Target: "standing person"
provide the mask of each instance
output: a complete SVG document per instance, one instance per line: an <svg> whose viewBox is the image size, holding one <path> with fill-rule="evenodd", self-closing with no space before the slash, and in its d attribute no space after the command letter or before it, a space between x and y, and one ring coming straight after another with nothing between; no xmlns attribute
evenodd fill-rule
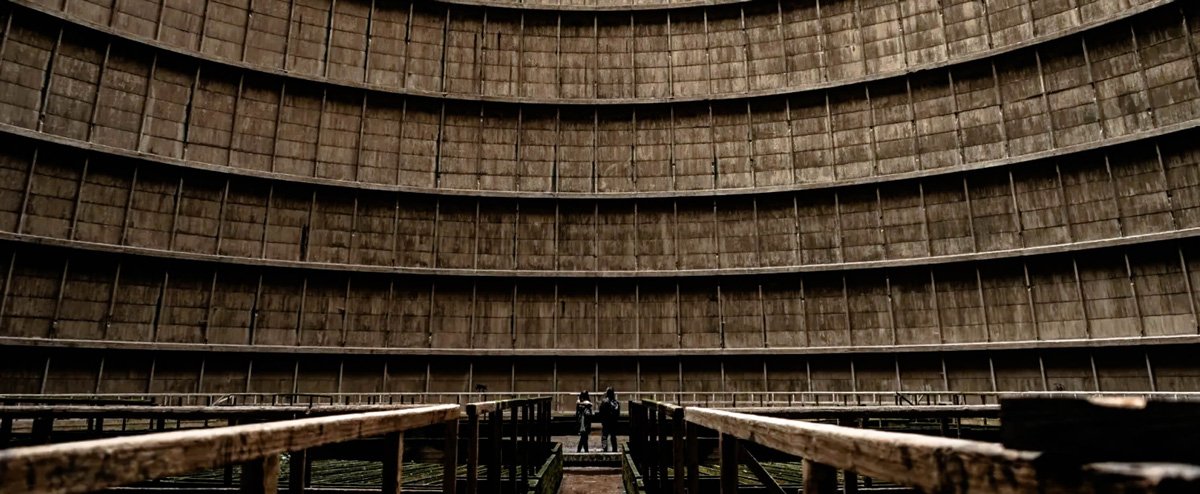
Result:
<svg viewBox="0 0 1200 494"><path fill-rule="evenodd" d="M603 451L608 452L611 444L611 451L617 452L616 426L620 416L620 405L615 396L615 392L612 387L608 387L605 392L605 398L599 408L602 425L602 445Z"/></svg>
<svg viewBox="0 0 1200 494"><path fill-rule="evenodd" d="M577 452L588 452L588 438L590 430L592 413L592 404L590 401L588 391L581 391L578 397L575 416L578 425L579 441L577 447Z"/></svg>

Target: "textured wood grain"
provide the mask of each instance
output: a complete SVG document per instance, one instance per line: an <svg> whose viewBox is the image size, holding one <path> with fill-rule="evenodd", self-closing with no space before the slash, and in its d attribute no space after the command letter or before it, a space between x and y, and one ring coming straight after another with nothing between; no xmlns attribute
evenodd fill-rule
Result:
<svg viewBox="0 0 1200 494"><path fill-rule="evenodd" d="M1006 449L998 444L910 434L885 432L763 417L710 409L689 408L684 411L687 421L739 438L802 457L815 467L805 469L809 478L818 477L815 465L852 470L861 474L934 492L1027 492L1030 488L1053 492L1075 492L1079 489L1128 489L1135 492L1184 492L1200 481L1200 473L1192 466L1180 464L1143 465L1139 464L1090 464L1079 467L1042 466L1035 463L1038 453ZM820 489L818 481L813 488Z"/></svg>
<svg viewBox="0 0 1200 494"><path fill-rule="evenodd" d="M456 405L438 405L408 410L384 411L230 427L212 430L181 431L130 438L115 438L37 447L10 449L0 455L0 478L4 479L5 490L13 492L86 492L104 487L125 485L141 480L181 474L234 462L258 461L272 464L260 459L288 451L373 436L440 423L457 418L460 408ZM275 482L276 476L261 475L262 483Z"/></svg>

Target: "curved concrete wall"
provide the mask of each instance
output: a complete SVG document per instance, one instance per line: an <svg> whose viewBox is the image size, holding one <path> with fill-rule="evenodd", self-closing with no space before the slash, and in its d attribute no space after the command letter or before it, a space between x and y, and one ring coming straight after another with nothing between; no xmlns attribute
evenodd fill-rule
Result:
<svg viewBox="0 0 1200 494"><path fill-rule="evenodd" d="M983 170L839 188L711 198L578 199L446 197L325 186L240 176L94 153L80 153L74 148L8 136L0 160L7 200L0 208L0 236L89 248L132 249L158 256L351 271L480 276L634 277L767 274L943 263L1084 249L1200 235L1200 198L1195 191L1200 175L1196 138L1200 131L1193 130L1086 153Z"/></svg>
<svg viewBox="0 0 1200 494"><path fill-rule="evenodd" d="M1200 391L1200 371L1186 357L1200 345L1196 289L1200 218L1200 7L1172 1L734 2L709 4L641 3L637 6L366 2L358 0L56 1L11 0L0 6L0 377L0 392L246 392L465 391L485 382L493 392L574 390L611 384L628 391Z"/></svg>
<svg viewBox="0 0 1200 494"><path fill-rule="evenodd" d="M1172 0L1134 0L1128 3L1046 1L1001 3L976 0L947 5L938 2L852 1L753 2L674 11L579 14L499 10L423 2L372 2L365 0L239 0L205 3L164 0L147 2L11 0L70 20L152 44L267 71L404 93L528 102L656 102L676 100L740 99L748 95L785 93L855 83L986 57L1109 23L1152 8L1171 5Z"/></svg>
<svg viewBox="0 0 1200 494"><path fill-rule="evenodd" d="M1170 7L1078 36L984 60L876 83L742 101L575 107L443 101L343 89L205 64L193 58L130 44L69 25L58 25L32 12L14 11L0 77L0 123L119 150L244 170L422 190L484 190L528 195L571 194L591 195L694 194L751 189L782 189L954 171L1080 150L1161 131L1194 126L1200 105L1194 45L1197 33L1183 30L1200 17L1200 10L1182 18Z"/></svg>

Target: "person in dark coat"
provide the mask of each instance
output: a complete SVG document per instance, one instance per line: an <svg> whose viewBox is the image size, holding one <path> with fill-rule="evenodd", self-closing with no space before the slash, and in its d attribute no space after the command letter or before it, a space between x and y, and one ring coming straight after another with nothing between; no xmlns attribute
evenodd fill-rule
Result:
<svg viewBox="0 0 1200 494"><path fill-rule="evenodd" d="M609 452L611 443L611 451L617 452L616 428L620 415L620 404L615 397L615 391L610 387L606 389L604 401L600 405L599 410L602 426L602 443L603 451Z"/></svg>
<svg viewBox="0 0 1200 494"><path fill-rule="evenodd" d="M575 414L575 418L578 425L579 441L577 447L577 452L588 452L588 445L592 414L593 413L588 391L582 391L578 397Z"/></svg>

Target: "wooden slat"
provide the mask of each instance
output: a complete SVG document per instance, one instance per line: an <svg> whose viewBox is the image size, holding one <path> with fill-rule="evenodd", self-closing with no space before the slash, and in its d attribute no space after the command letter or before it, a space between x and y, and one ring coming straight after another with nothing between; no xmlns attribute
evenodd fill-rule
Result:
<svg viewBox="0 0 1200 494"><path fill-rule="evenodd" d="M992 492L996 493L1117 491L1126 492L1186 492L1200 489L1200 467L1185 465L1108 464L1100 463L1065 469L1036 464L1039 453L1004 449L999 444L852 428L750 415L703 408L687 408L685 418L690 422L742 439L747 440L833 468L854 470L860 474L917 488L929 492Z"/></svg>
<svg viewBox="0 0 1200 494"><path fill-rule="evenodd" d="M438 405L413 409L374 412L202 430L192 430L12 449L0 452L0 491L7 493L80 493L235 463L245 462L285 452L391 433L435 424L459 418L459 405Z"/></svg>

